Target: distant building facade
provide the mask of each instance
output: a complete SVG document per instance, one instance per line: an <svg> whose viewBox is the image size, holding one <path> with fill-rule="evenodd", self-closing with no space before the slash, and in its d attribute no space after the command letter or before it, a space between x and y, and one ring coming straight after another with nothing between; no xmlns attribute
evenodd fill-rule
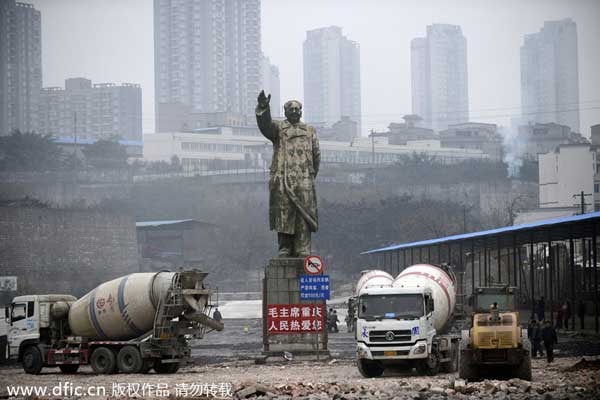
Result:
<svg viewBox="0 0 600 400"><path fill-rule="evenodd" d="M445 129L451 124L467 122L469 118L468 107L467 43L460 26L444 24L434 24L427 27L427 36L423 38L414 38L411 43L411 63L412 103L413 113L421 116L424 120L424 125L437 131Z"/></svg>
<svg viewBox="0 0 600 400"><path fill-rule="evenodd" d="M125 140L142 141L142 98L141 87L137 84L125 83L118 85L111 83L104 83L92 84L91 80L83 78L72 78L65 81L65 89L57 87L42 88L41 92L38 117L39 133L44 134L50 134L57 137L76 137L82 139L106 139L117 136Z"/></svg>
<svg viewBox="0 0 600 400"><path fill-rule="evenodd" d="M579 105L577 30L576 23L569 18L557 21L546 21L540 32L526 35L520 51L521 63L521 99L523 119L527 122L542 123L555 123L568 126L574 132L580 132Z"/></svg>
<svg viewBox="0 0 600 400"><path fill-rule="evenodd" d="M579 203L580 199L572 196L582 193L592 194L596 211L600 209L600 176L597 162L598 158L597 149L589 144L564 144L557 147L555 151L539 155L539 202L540 208L555 207L573 207ZM587 206L586 212L594 211L593 207ZM592 199L586 198L587 203Z"/></svg>
<svg viewBox="0 0 600 400"><path fill-rule="evenodd" d="M261 88L261 80L263 56L261 52L261 0L220 0L188 1L154 0L155 89L156 125L158 132L170 131L174 126L178 131L184 125L181 116L190 113L229 113L247 117L253 115L257 96Z"/></svg>
<svg viewBox="0 0 600 400"><path fill-rule="evenodd" d="M320 140L336 141L347 142L351 142L355 138L360 136L358 125L355 121L353 121L347 116L342 116L340 120L334 123L330 128L322 127L317 129L317 133Z"/></svg>
<svg viewBox="0 0 600 400"><path fill-rule="evenodd" d="M262 73L262 84L261 89L264 90L267 95L271 93L270 108L272 117L279 118L282 116L282 106L280 96L280 83L279 70L277 66L271 64L269 58L263 55L261 71Z"/></svg>
<svg viewBox="0 0 600 400"><path fill-rule="evenodd" d="M554 152L559 145L566 144L587 143L586 139L578 133L572 132L569 126L552 123L533 123L526 125L518 126L518 134L521 140L524 144L523 155L524 158L531 161L536 161L539 155Z"/></svg>
<svg viewBox="0 0 600 400"><path fill-rule="evenodd" d="M468 122L466 123L449 125L448 129L441 131L439 135L442 147L474 149L480 150L489 155L490 159L496 161L502 161L503 157L503 137L498 133L496 124Z"/></svg>
<svg viewBox="0 0 600 400"><path fill-rule="evenodd" d="M304 115L307 123L326 128L330 128L345 115L357 123L360 132L361 118L360 50L359 43L346 39L340 27L332 26L308 31L303 46L304 81Z"/></svg>
<svg viewBox="0 0 600 400"><path fill-rule="evenodd" d="M37 116L39 107L40 91L42 83L41 46L41 13L30 4L16 2L12 0L1 0L0 5L0 135L10 135L14 129L18 129L23 132L38 131Z"/></svg>
<svg viewBox="0 0 600 400"><path fill-rule="evenodd" d="M411 141L435 140L439 139L433 130L422 126L422 117L412 114L403 116L405 123L399 123L393 122L389 124L387 132L378 132L373 134L376 136L383 136L388 138L389 145L405 145Z"/></svg>
<svg viewBox="0 0 600 400"><path fill-rule="evenodd" d="M215 127L185 132L144 134L144 159L148 161L169 161L174 155L179 158L185 174L209 174L214 170L238 170L240 174L245 170L267 170L272 156L272 147L269 141L262 136L256 134L257 128L243 127ZM385 137L373 138L357 137L349 142L320 140L321 159L322 165L335 164L391 164L400 162L415 154L426 154L444 164L456 163L468 160L488 160L489 156L480 150L443 148L438 141L414 141L405 146L390 145Z"/></svg>

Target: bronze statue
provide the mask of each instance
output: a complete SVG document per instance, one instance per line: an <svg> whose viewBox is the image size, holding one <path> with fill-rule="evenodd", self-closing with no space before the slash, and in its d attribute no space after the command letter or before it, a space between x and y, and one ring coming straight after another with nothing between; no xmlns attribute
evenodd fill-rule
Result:
<svg viewBox="0 0 600 400"><path fill-rule="evenodd" d="M303 257L311 254L311 233L317 231L318 225L317 203L315 185L315 180L319 170L320 158L319 142L314 128L301 122L302 105L299 101L293 100L286 102L284 106L286 121L272 121L269 104L271 95L267 97L262 90L259 95L256 110L257 124L262 134L273 143L273 156L270 172L269 188L270 192L269 211L270 229L278 231L279 257Z"/></svg>

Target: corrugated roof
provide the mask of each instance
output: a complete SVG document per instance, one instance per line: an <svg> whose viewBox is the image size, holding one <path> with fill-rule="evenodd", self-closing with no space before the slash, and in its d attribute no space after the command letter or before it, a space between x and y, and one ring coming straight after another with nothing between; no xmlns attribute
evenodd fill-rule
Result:
<svg viewBox="0 0 600 400"><path fill-rule="evenodd" d="M136 228L145 227L155 227L169 225L173 225L178 224L195 221L196 220L190 219L186 219L182 220L176 220L154 221L146 221L136 222Z"/></svg>
<svg viewBox="0 0 600 400"><path fill-rule="evenodd" d="M549 219L530 223L499 228L488 230L450 236L439 238L402 244L394 245L362 252L361 254L371 254L389 251L425 246L469 239L481 238L489 236L507 233L517 233L523 231L539 228L554 226L567 223L571 223L600 218L600 212L587 213L587 214Z"/></svg>

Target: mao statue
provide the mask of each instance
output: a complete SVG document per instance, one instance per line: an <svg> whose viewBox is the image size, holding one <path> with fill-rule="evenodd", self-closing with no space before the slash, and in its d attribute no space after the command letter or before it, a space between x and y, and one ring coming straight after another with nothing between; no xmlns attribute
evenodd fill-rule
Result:
<svg viewBox="0 0 600 400"><path fill-rule="evenodd" d="M269 215L270 229L278 232L279 257L303 257L311 254L311 233L318 230L318 219L315 180L319 170L320 160L319 144L315 128L301 122L302 105L299 101L293 100L286 102L284 106L286 120L282 121L272 120L269 105L271 94L267 97L262 90L259 95L256 110L257 124L262 134L273 143L273 157L270 169L269 192Z"/></svg>

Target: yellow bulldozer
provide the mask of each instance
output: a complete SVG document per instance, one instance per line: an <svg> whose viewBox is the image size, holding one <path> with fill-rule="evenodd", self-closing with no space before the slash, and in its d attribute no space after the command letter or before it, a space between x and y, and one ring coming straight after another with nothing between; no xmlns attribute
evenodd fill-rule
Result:
<svg viewBox="0 0 600 400"><path fill-rule="evenodd" d="M471 381L479 379L482 374L494 377L502 377L506 375L531 381L531 344L527 336L526 330L521 329L519 322L519 314L515 309L514 294L515 288L507 286L498 286L496 287L481 287L476 289L473 299L473 311L470 329L462 331L459 353L459 377Z"/></svg>

